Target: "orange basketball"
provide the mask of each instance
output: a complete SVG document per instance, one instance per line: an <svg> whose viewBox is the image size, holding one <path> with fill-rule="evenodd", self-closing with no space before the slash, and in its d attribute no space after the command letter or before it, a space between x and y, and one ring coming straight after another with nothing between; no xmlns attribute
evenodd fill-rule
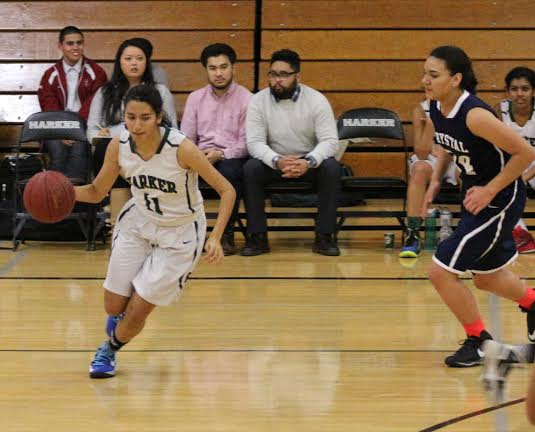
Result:
<svg viewBox="0 0 535 432"><path fill-rule="evenodd" d="M32 217L39 222L48 223L53 223L61 221L71 213L75 203L75 195L74 188L69 179L59 172L55 171L43 171L33 176L27 184L24 190L23 199L25 207Z"/></svg>

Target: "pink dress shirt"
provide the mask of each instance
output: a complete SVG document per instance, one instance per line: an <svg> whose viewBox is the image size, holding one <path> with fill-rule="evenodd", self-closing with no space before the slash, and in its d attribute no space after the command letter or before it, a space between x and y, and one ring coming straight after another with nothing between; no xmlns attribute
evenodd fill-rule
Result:
<svg viewBox="0 0 535 432"><path fill-rule="evenodd" d="M212 149L223 150L225 159L240 158L248 157L245 130L245 123L247 107L252 93L243 86L233 82L226 93L220 97L214 93L211 84L193 92L188 96L181 122L180 130L203 150Z"/></svg>

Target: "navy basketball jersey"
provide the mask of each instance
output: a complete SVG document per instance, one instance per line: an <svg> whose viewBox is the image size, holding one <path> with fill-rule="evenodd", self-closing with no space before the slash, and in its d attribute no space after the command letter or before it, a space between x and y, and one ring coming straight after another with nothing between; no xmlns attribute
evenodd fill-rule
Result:
<svg viewBox="0 0 535 432"><path fill-rule="evenodd" d="M462 195L473 186L483 186L487 184L499 173L510 158L510 154L495 146L487 140L473 134L466 125L466 118L469 111L474 108L483 108L494 114L492 108L475 96L465 91L446 118L440 111L440 102L431 100L430 107L430 116L435 128L435 142L445 149L448 153L452 154L455 162L461 171L462 187ZM521 183L518 179L498 194L504 198L510 194L516 182Z"/></svg>

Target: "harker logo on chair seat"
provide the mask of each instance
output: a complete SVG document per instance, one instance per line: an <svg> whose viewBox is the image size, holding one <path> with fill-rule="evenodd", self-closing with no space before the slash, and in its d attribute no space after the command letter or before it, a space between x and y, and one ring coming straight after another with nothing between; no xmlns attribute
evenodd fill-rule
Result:
<svg viewBox="0 0 535 432"><path fill-rule="evenodd" d="M343 126L352 127L396 127L395 119L373 119L363 118L361 119L357 118L352 119L343 119Z"/></svg>
<svg viewBox="0 0 535 432"><path fill-rule="evenodd" d="M63 121L29 121L29 129L76 129L80 128L80 121Z"/></svg>

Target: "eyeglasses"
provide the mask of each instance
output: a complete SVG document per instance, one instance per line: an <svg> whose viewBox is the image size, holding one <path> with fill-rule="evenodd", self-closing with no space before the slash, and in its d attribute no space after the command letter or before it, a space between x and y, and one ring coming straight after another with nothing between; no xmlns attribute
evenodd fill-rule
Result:
<svg viewBox="0 0 535 432"><path fill-rule="evenodd" d="M72 46L76 45L80 46L84 44L84 40L78 40L76 41L67 41L63 43L68 46Z"/></svg>
<svg viewBox="0 0 535 432"><path fill-rule="evenodd" d="M274 80L278 78L285 79L286 79L293 75L297 73L296 71L292 72L288 72L284 71L280 72L270 71L267 74L269 79L273 79Z"/></svg>

